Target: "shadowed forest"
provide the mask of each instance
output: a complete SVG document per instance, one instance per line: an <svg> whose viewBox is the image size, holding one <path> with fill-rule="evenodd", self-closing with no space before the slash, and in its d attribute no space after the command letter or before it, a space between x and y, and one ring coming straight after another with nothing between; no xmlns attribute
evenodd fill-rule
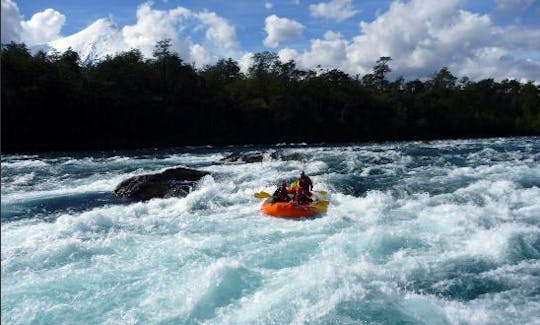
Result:
<svg viewBox="0 0 540 325"><path fill-rule="evenodd" d="M540 86L511 80L497 82L492 79L473 81L465 77L458 79L445 67L424 80L387 79L391 68L391 57L380 57L370 73L363 76L351 76L337 69L299 70L294 61L282 63L275 53L265 52L254 54L254 61L247 74L241 73L238 63L231 59L221 59L216 64L198 69L186 63L170 49L170 41L165 40L157 43L152 59L145 59L138 50L132 50L94 62L82 62L75 51L48 54L41 52L32 55L24 44L9 43L1 47L1 118L2 152L25 152L57 150L111 149L195 145L266 144L282 142L345 142L527 135L540 135Z"/></svg>

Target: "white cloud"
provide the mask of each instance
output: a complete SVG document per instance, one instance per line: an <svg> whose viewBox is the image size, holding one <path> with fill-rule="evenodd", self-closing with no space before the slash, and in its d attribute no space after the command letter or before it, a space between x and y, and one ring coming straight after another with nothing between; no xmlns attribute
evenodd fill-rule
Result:
<svg viewBox="0 0 540 325"><path fill-rule="evenodd" d="M193 59L197 66L202 66L211 64L216 61L216 58L211 55L204 47L198 44L194 44L194 45L190 47L190 55Z"/></svg>
<svg viewBox="0 0 540 325"><path fill-rule="evenodd" d="M19 12L19 10L16 4L10 0L1 0L1 43L8 43L11 41L19 42L21 38L20 35L22 29L20 25L22 18Z"/></svg>
<svg viewBox="0 0 540 325"><path fill-rule="evenodd" d="M1 39L2 43L7 43L11 41L23 42L30 46L45 43L60 37L60 31L65 22L65 16L55 10L49 8L32 16L30 20L25 21L21 15L17 6L12 0L2 0L1 5Z"/></svg>
<svg viewBox="0 0 540 325"><path fill-rule="evenodd" d="M208 28L205 34L206 38L210 41L217 47L222 48L226 50L231 50L235 49L238 45L236 38L236 34L234 26L230 25L227 20L219 16L212 12L203 11L195 16L200 20L200 22Z"/></svg>
<svg viewBox="0 0 540 325"><path fill-rule="evenodd" d="M276 15L272 15L265 18L265 30L268 34L262 43L267 47L272 48L276 48L279 44L279 42L286 40L297 39L301 37L302 32L305 27L297 21L286 18L280 18Z"/></svg>
<svg viewBox="0 0 540 325"><path fill-rule="evenodd" d="M23 30L23 38L26 43L30 45L45 43L49 41L54 40L60 37L60 31L66 20L65 16L57 11L49 8L32 16L30 20L20 22Z"/></svg>
<svg viewBox="0 0 540 325"><path fill-rule="evenodd" d="M271 9L273 6L274 5L270 2L265 2L264 6L265 6L266 9Z"/></svg>
<svg viewBox="0 0 540 325"><path fill-rule="evenodd" d="M540 51L540 29L532 29L521 27L515 26L511 26L506 28L498 28L493 30L494 38L495 42L500 46L508 48L513 48L527 50L533 50Z"/></svg>
<svg viewBox="0 0 540 325"><path fill-rule="evenodd" d="M352 4L352 0L332 0L332 1L325 3L324 2L316 4L309 5L310 12L312 16L341 21L345 20L355 15L358 11L354 9Z"/></svg>
<svg viewBox="0 0 540 325"><path fill-rule="evenodd" d="M288 48L284 48L277 52L280 61L285 63L286 62L290 62L288 61L292 60L296 61L298 57L298 53L297 50Z"/></svg>
<svg viewBox="0 0 540 325"><path fill-rule="evenodd" d="M330 31L325 32L324 39L318 39L312 40L310 50L302 54L299 58L301 67L314 68L318 66L325 68L338 68L347 70L347 50L348 42L341 38L341 34Z"/></svg>
<svg viewBox="0 0 540 325"><path fill-rule="evenodd" d="M313 68L319 65L339 68L351 74L362 74L369 73L376 60L381 56L392 56L393 76L402 75L407 78L426 77L447 65L457 76L466 75L475 79L494 77L499 80L509 77L520 79L525 78L540 81L540 30L532 27L496 26L489 16L466 11L461 8L462 0L431 1L425 0L412 0L408 2L394 1L386 12L381 13L374 21L360 23L361 33L351 39L344 39L338 33L327 32L323 39L312 39L310 48L298 55L299 66L306 68Z"/></svg>
<svg viewBox="0 0 540 325"><path fill-rule="evenodd" d="M155 45L159 41L165 39L171 39L173 49L178 52L181 57L189 57L189 42L180 38L179 30L183 19L188 19L191 15L191 11L181 7L168 11L158 10L153 10L150 3L145 3L137 8L137 20L135 24L124 26L121 31L124 41L128 48L138 48L146 56L151 56Z"/></svg>
<svg viewBox="0 0 540 325"><path fill-rule="evenodd" d="M501 11L506 11L523 10L527 8L533 4L535 0L495 0L496 6L497 9Z"/></svg>
<svg viewBox="0 0 540 325"><path fill-rule="evenodd" d="M250 66L253 65L254 61L253 55L255 54L251 52L246 52L248 53L243 54L238 61L238 64L242 73L247 73Z"/></svg>

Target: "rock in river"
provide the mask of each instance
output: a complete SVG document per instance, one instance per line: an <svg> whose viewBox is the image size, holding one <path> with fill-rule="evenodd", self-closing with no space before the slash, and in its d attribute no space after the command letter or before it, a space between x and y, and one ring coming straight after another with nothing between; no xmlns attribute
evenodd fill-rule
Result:
<svg viewBox="0 0 540 325"><path fill-rule="evenodd" d="M245 153L235 152L220 160L221 163L241 163L239 162L247 163L262 162L266 154L262 152L251 152ZM268 154L270 158L275 159L279 158L277 152L273 152Z"/></svg>
<svg viewBox="0 0 540 325"><path fill-rule="evenodd" d="M285 154L280 151L270 151L268 152L249 152L245 153L235 152L219 160L220 163L247 163L262 162L265 158L268 159L279 160L277 159L286 160L300 160L298 161L306 160L310 157L302 153L297 153Z"/></svg>
<svg viewBox="0 0 540 325"><path fill-rule="evenodd" d="M177 168L171 168L157 174L150 174L135 176L121 182L114 191L117 196L130 198L137 200L148 200L153 198L182 197L187 195L192 189L197 181L209 173L204 171L200 171L186 168L179 167Z"/></svg>

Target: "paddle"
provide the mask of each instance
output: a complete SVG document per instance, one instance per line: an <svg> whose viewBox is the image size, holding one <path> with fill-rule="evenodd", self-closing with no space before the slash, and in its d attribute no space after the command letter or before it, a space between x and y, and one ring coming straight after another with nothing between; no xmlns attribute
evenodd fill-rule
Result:
<svg viewBox="0 0 540 325"><path fill-rule="evenodd" d="M319 190L321 191L313 191L317 193L318 193L322 195L328 195L328 192L323 190Z"/></svg>
<svg viewBox="0 0 540 325"><path fill-rule="evenodd" d="M320 201L317 201L311 204L313 205L310 205L320 211L325 212L327 211L328 204L325 204Z"/></svg>
<svg viewBox="0 0 540 325"><path fill-rule="evenodd" d="M268 193L263 191L260 192L254 193L254 197L257 198L261 199L264 198L268 198L272 196Z"/></svg>

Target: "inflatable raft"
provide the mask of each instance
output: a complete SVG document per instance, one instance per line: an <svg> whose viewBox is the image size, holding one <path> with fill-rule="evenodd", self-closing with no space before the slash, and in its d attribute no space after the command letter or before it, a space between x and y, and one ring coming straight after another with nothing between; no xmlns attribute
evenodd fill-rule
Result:
<svg viewBox="0 0 540 325"><path fill-rule="evenodd" d="M316 215L322 212L326 212L327 208L329 202L325 200L315 200L313 203L300 205L291 201L289 202L273 202L273 198L269 198L263 203L261 208L262 212L268 215L276 217L301 218L306 217L311 217Z"/></svg>

